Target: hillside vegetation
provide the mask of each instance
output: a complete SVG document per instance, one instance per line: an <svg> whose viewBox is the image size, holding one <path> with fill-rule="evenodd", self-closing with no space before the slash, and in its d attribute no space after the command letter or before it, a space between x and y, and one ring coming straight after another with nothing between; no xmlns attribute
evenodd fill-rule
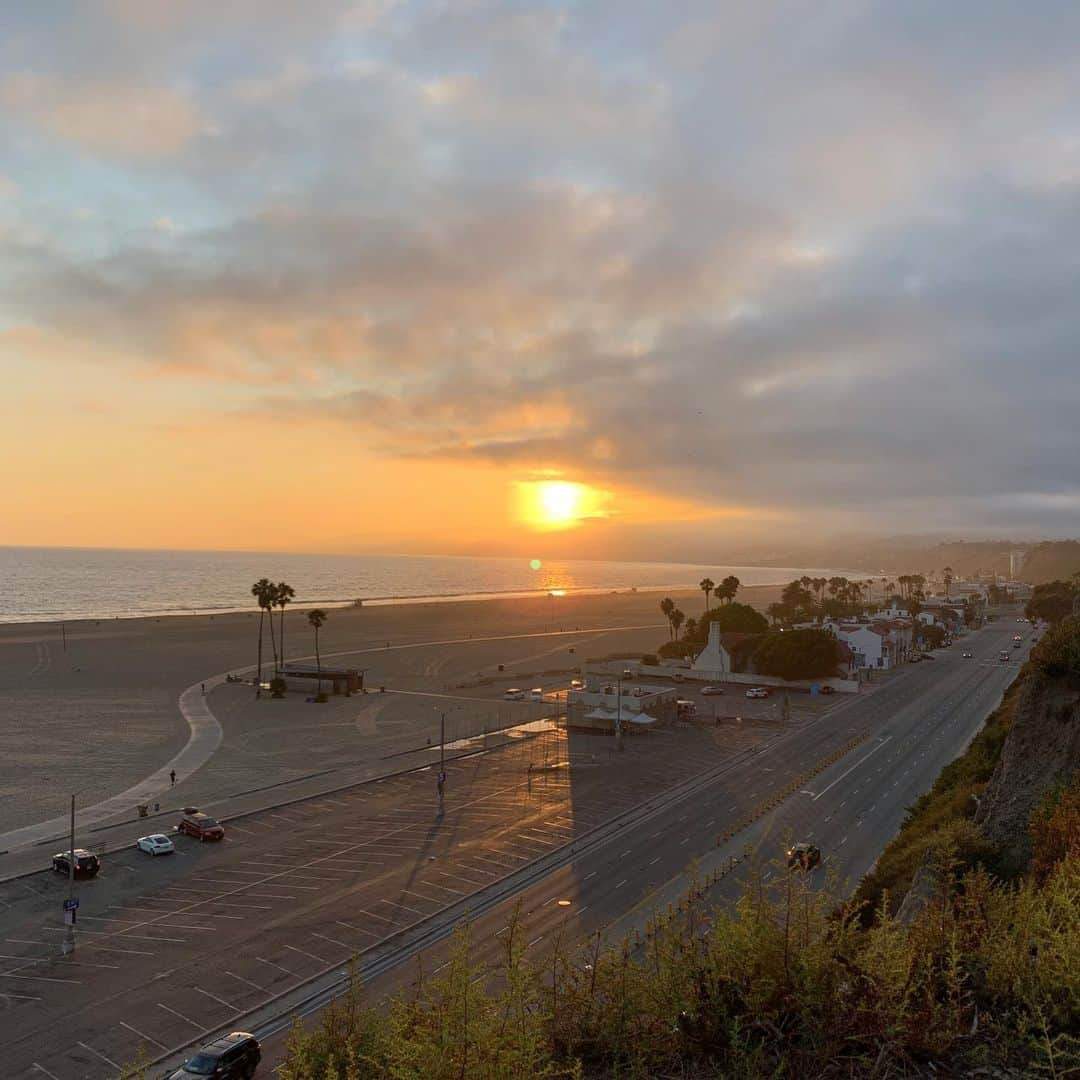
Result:
<svg viewBox="0 0 1080 1080"><path fill-rule="evenodd" d="M467 929L459 933L450 964L435 978L419 976L415 988L376 1008L356 989L310 1030L295 1026L280 1074L285 1080L355 1080L378 1077L411 1080L545 1078L870 1077L961 1075L1076 1077L1080 1072L1080 788L1075 769L1045 789L1027 823L1032 859L1003 877L972 819L972 794L985 799L1014 727L1024 721L1016 709L1029 677L1066 682L1080 674L1080 620L1066 619L1040 642L1026 671L964 757L946 769L932 791L913 808L908 822L857 896L846 901L829 887L813 891L803 874L755 871L735 909L710 910L700 890L645 938L613 949L564 944L536 964L528 958L525 920L515 919L504 936L501 969L488 974L475 967ZM922 903L896 916L894 899L929 868L931 886L922 890Z"/></svg>

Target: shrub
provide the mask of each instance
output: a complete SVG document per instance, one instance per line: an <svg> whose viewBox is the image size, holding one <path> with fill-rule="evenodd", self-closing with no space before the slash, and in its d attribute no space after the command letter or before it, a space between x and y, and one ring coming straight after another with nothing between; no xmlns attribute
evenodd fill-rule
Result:
<svg viewBox="0 0 1080 1080"><path fill-rule="evenodd" d="M682 659L695 656L699 649L699 644L682 640L665 642L658 650L658 657L663 658L678 658Z"/></svg>
<svg viewBox="0 0 1080 1080"><path fill-rule="evenodd" d="M768 621L761 613L749 605L734 602L709 610L698 622L694 631L693 640L703 643L708 640L709 626L713 623L718 624L721 633L735 632L746 633L764 633L768 628Z"/></svg>
<svg viewBox="0 0 1080 1080"><path fill-rule="evenodd" d="M657 666L659 662L659 657L655 654L643 654L640 659L640 664L647 666Z"/></svg>
<svg viewBox="0 0 1080 1080"><path fill-rule="evenodd" d="M767 634L759 643L753 654L753 666L760 673L791 680L834 676L839 662L838 642L835 637L826 631L818 629L802 629Z"/></svg>
<svg viewBox="0 0 1080 1080"><path fill-rule="evenodd" d="M1032 651L1031 660L1039 670L1051 677L1080 675L1080 618L1070 616L1048 629Z"/></svg>

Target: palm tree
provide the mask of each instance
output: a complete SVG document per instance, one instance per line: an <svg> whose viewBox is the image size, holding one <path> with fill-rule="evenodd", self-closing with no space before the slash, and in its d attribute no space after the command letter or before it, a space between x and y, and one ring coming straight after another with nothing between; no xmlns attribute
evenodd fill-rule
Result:
<svg viewBox="0 0 1080 1080"><path fill-rule="evenodd" d="M699 584L699 588L705 593L705 611L708 612L709 608L709 598L712 591L715 587L715 583L709 578L705 576Z"/></svg>
<svg viewBox="0 0 1080 1080"><path fill-rule="evenodd" d="M308 612L307 619L314 631L315 641L315 649L317 665L317 693L322 694L321 683L321 660L319 644L319 631L327 619L327 613L320 609L314 609Z"/></svg>
<svg viewBox="0 0 1080 1080"><path fill-rule="evenodd" d="M255 597L260 610L260 615L258 639L256 697L261 697L262 675L262 658L264 626L266 610L265 595L271 584L265 576L251 586L251 594Z"/></svg>
<svg viewBox="0 0 1080 1080"><path fill-rule="evenodd" d="M729 575L722 580L721 587L725 600L729 603L733 602L741 583L739 579L733 575Z"/></svg>
<svg viewBox="0 0 1080 1080"><path fill-rule="evenodd" d="M951 585L954 579L952 567L946 566L943 572L943 580L946 598L947 600L949 598Z"/></svg>
<svg viewBox="0 0 1080 1080"><path fill-rule="evenodd" d="M279 625L281 646L281 666L285 665L284 619L285 607L291 602L295 595L295 590L283 580L277 584L275 592L275 603L280 609Z"/></svg>
<svg viewBox="0 0 1080 1080"><path fill-rule="evenodd" d="M669 623L669 638L673 637L671 622L671 618L675 608L675 602L670 598L665 598L660 603L660 608L667 619Z"/></svg>
<svg viewBox="0 0 1080 1080"><path fill-rule="evenodd" d="M678 640L679 634L679 630L686 618L685 614L676 607L672 612L670 617L672 626L674 631L675 640Z"/></svg>
<svg viewBox="0 0 1080 1080"><path fill-rule="evenodd" d="M268 621L271 637L275 675L279 666L279 657L273 617L273 608L276 604L277 594L277 586L268 581L259 594L259 603L269 617Z"/></svg>

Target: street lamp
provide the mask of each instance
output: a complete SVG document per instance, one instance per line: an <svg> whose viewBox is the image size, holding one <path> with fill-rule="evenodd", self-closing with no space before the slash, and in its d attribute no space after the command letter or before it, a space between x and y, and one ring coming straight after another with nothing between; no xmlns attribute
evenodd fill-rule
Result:
<svg viewBox="0 0 1080 1080"><path fill-rule="evenodd" d="M622 694L621 689L622 677L620 673L617 679L617 708L615 724L616 750L620 752L624 751L622 727L621 706L621 698Z"/></svg>
<svg viewBox="0 0 1080 1080"><path fill-rule="evenodd" d="M75 935L75 912L77 904L74 893L75 887L74 881L75 875L75 805L76 795L89 789L85 788L70 795L70 829L69 838L68 897L64 907L66 928L62 944L62 954L66 956L74 952L76 944Z"/></svg>

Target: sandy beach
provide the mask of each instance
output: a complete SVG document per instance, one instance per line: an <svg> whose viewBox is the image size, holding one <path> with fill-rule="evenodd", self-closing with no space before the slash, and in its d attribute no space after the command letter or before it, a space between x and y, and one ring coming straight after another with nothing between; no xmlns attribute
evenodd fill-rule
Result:
<svg viewBox="0 0 1080 1080"><path fill-rule="evenodd" d="M368 686L400 691L381 700L342 699L314 716L298 694L283 702L255 701L249 687L226 684L211 689L207 702L223 733L221 744L209 762L161 796L206 800L261 783L277 782L341 759L377 761L434 733L439 695L462 683L490 676L503 663L507 678L576 667L591 657L653 650L667 635L657 592L626 592L617 594L408 604L332 610L319 640L324 661L364 668ZM45 623L0 626L0 707L8 721L0 735L0 834L62 815L72 791L86 808L125 791L169 762L186 745L191 731L177 704L183 691L255 664L258 613L237 614L86 621L66 624ZM302 610L288 610L285 622L286 653L293 660L313 655L315 642ZM479 725L498 722L497 712L479 702L451 710L450 733L466 734ZM777 597L777 586L745 588L738 598L762 608ZM689 616L705 606L700 590L672 595ZM270 672L270 632L264 637L265 672Z"/></svg>

